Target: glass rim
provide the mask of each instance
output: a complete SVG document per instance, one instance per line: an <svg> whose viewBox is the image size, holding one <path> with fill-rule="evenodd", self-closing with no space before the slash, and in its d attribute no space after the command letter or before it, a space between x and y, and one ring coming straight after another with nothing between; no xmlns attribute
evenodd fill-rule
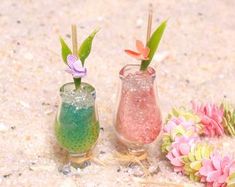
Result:
<svg viewBox="0 0 235 187"><path fill-rule="evenodd" d="M71 86L71 89L69 89L75 91L75 86L74 82L69 82L64 84L60 87L59 92L60 90L60 94L64 93L66 89L64 88ZM85 82L81 82L81 86L85 87L83 86L88 86L92 89L90 91L91 94L95 94L96 92L95 87L90 84Z"/></svg>
<svg viewBox="0 0 235 187"><path fill-rule="evenodd" d="M137 68L138 66L138 70L135 72L142 72L140 69L140 64L128 64L124 66L124 68L123 66L119 72L119 76L121 80L124 80L126 77L126 75L124 75L125 71L130 70L127 68L135 67L133 68ZM149 65L146 71L142 71L144 72L148 72L150 77L155 78L156 76L156 72L154 68L150 66Z"/></svg>

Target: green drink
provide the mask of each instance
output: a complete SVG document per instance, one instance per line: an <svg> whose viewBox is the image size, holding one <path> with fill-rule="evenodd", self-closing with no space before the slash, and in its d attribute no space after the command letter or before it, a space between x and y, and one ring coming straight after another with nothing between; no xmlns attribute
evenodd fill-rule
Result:
<svg viewBox="0 0 235 187"><path fill-rule="evenodd" d="M72 155L77 155L75 154L82 155L88 153L92 149L96 142L98 138L99 134L99 122L97 118L96 110L95 105L95 89L90 85L86 83L82 83L79 90L74 91L74 83L68 83L61 87L60 94L61 92L61 103L55 124L55 131L58 143Z"/></svg>

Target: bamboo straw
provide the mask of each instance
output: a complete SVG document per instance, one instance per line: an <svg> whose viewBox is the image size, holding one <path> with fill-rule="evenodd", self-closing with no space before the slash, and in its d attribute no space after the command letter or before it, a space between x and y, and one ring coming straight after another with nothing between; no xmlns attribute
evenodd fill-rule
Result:
<svg viewBox="0 0 235 187"><path fill-rule="evenodd" d="M72 24L71 28L72 32L72 38L73 54L74 56L78 57L78 53L77 40L77 30L76 25ZM78 90L80 88L81 82L81 78L73 78L74 80L74 82L76 90Z"/></svg>
<svg viewBox="0 0 235 187"><path fill-rule="evenodd" d="M78 52L77 47L77 30L76 25L72 24L71 28L72 30L72 41L73 51L73 55L77 56L77 50Z"/></svg>
<svg viewBox="0 0 235 187"><path fill-rule="evenodd" d="M149 4L149 10L148 21L147 32L146 43L147 45L147 41L148 42L150 38L152 25L152 21L153 7L152 3Z"/></svg>

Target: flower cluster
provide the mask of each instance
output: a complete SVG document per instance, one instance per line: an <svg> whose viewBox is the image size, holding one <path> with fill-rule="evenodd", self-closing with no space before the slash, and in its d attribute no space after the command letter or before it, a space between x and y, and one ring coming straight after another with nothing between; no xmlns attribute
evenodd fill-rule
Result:
<svg viewBox="0 0 235 187"><path fill-rule="evenodd" d="M207 187L223 187L227 186L232 187L235 183L235 160L227 156L223 156L216 152L212 145L202 142L199 137L218 137L226 134L234 137L235 121L235 113L233 107L227 104L222 104L220 107L214 104L209 103L204 105L192 101L192 110L188 111L182 107L178 109L174 108L168 115L163 131L162 150L166 155L166 157L170 162L175 172L179 172L188 176L191 180L198 181L205 183Z"/></svg>

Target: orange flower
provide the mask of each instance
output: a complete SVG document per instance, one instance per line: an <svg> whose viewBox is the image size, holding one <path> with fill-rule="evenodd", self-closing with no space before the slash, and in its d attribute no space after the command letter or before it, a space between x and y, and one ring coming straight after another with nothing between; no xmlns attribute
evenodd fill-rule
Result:
<svg viewBox="0 0 235 187"><path fill-rule="evenodd" d="M147 60L149 59L148 56L150 52L150 49L149 48L144 46L143 42L142 42L138 40L136 40L136 47L138 52L137 52L130 50L126 49L125 52L129 55L137 59L142 60Z"/></svg>

